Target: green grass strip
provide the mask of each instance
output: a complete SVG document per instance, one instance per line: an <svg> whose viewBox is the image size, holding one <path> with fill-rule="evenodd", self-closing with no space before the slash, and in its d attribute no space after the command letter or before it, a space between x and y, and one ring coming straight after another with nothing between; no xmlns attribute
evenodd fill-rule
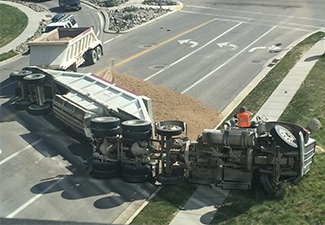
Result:
<svg viewBox="0 0 325 225"><path fill-rule="evenodd" d="M0 4L0 22L1 20L0 27L0 47L2 47L9 43L22 33L26 27L28 22L28 18L23 12L16 8L8 5L6 4Z"/></svg>

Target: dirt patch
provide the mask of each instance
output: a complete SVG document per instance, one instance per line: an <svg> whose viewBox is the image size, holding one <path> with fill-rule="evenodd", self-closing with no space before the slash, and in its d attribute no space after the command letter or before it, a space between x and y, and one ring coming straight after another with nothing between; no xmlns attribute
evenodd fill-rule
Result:
<svg viewBox="0 0 325 225"><path fill-rule="evenodd" d="M96 74L97 75L130 90L148 97L152 100L152 104L154 121L177 120L183 121L187 124L188 130L188 137L192 140L196 140L197 136L205 129L214 129L221 120L221 117L218 112L207 107L201 102L164 87L144 81L126 74L122 74L112 69L108 68ZM108 79L110 72L112 75L112 80Z"/></svg>
<svg viewBox="0 0 325 225"><path fill-rule="evenodd" d="M325 152L325 148L324 150L322 147L316 145L316 150L315 148L316 153L321 154L319 153L324 153Z"/></svg>

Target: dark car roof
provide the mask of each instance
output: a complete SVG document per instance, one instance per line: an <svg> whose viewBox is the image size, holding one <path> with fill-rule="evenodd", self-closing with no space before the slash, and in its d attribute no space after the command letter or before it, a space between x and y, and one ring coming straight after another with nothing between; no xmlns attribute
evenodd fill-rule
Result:
<svg viewBox="0 0 325 225"><path fill-rule="evenodd" d="M57 22L58 21L66 15L63 13L58 13L54 16L53 16L51 20L53 21L51 22Z"/></svg>

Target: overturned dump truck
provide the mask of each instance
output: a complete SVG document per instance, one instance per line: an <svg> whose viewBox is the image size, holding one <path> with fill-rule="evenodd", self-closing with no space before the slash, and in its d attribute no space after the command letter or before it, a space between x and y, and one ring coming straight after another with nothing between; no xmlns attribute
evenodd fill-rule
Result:
<svg viewBox="0 0 325 225"><path fill-rule="evenodd" d="M211 184L226 189L250 189L254 178L259 178L262 185L267 192L272 192L281 184L288 181L299 181L309 170L312 164L316 144L315 140L309 137L309 132L301 126L284 122L267 122L260 118L254 128L237 128L233 119L225 122L222 129L206 129L198 136L197 140L190 140L187 136L187 126L185 122L179 121L166 121L154 122L151 107L151 99L135 93L92 74L41 69L37 67L27 67L22 70L10 74L11 79L18 81L19 85L16 91L16 100L15 105L19 110L26 109L31 115L41 115L53 111L54 115L66 125L89 140L93 147L93 154L88 161L90 175L96 178L105 179L118 177L127 182L137 182L157 181L164 185L176 184L185 178L192 182L203 184Z"/></svg>

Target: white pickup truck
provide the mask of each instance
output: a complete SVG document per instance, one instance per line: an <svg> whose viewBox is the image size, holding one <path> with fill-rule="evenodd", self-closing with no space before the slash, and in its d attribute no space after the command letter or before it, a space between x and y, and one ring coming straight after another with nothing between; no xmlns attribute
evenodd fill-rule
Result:
<svg viewBox="0 0 325 225"><path fill-rule="evenodd" d="M30 47L30 66L37 66L43 68L63 70L69 70L76 71L79 66L85 62L93 65L103 54L103 46L101 41L96 36L91 26L86 28L58 28L28 43Z"/></svg>

